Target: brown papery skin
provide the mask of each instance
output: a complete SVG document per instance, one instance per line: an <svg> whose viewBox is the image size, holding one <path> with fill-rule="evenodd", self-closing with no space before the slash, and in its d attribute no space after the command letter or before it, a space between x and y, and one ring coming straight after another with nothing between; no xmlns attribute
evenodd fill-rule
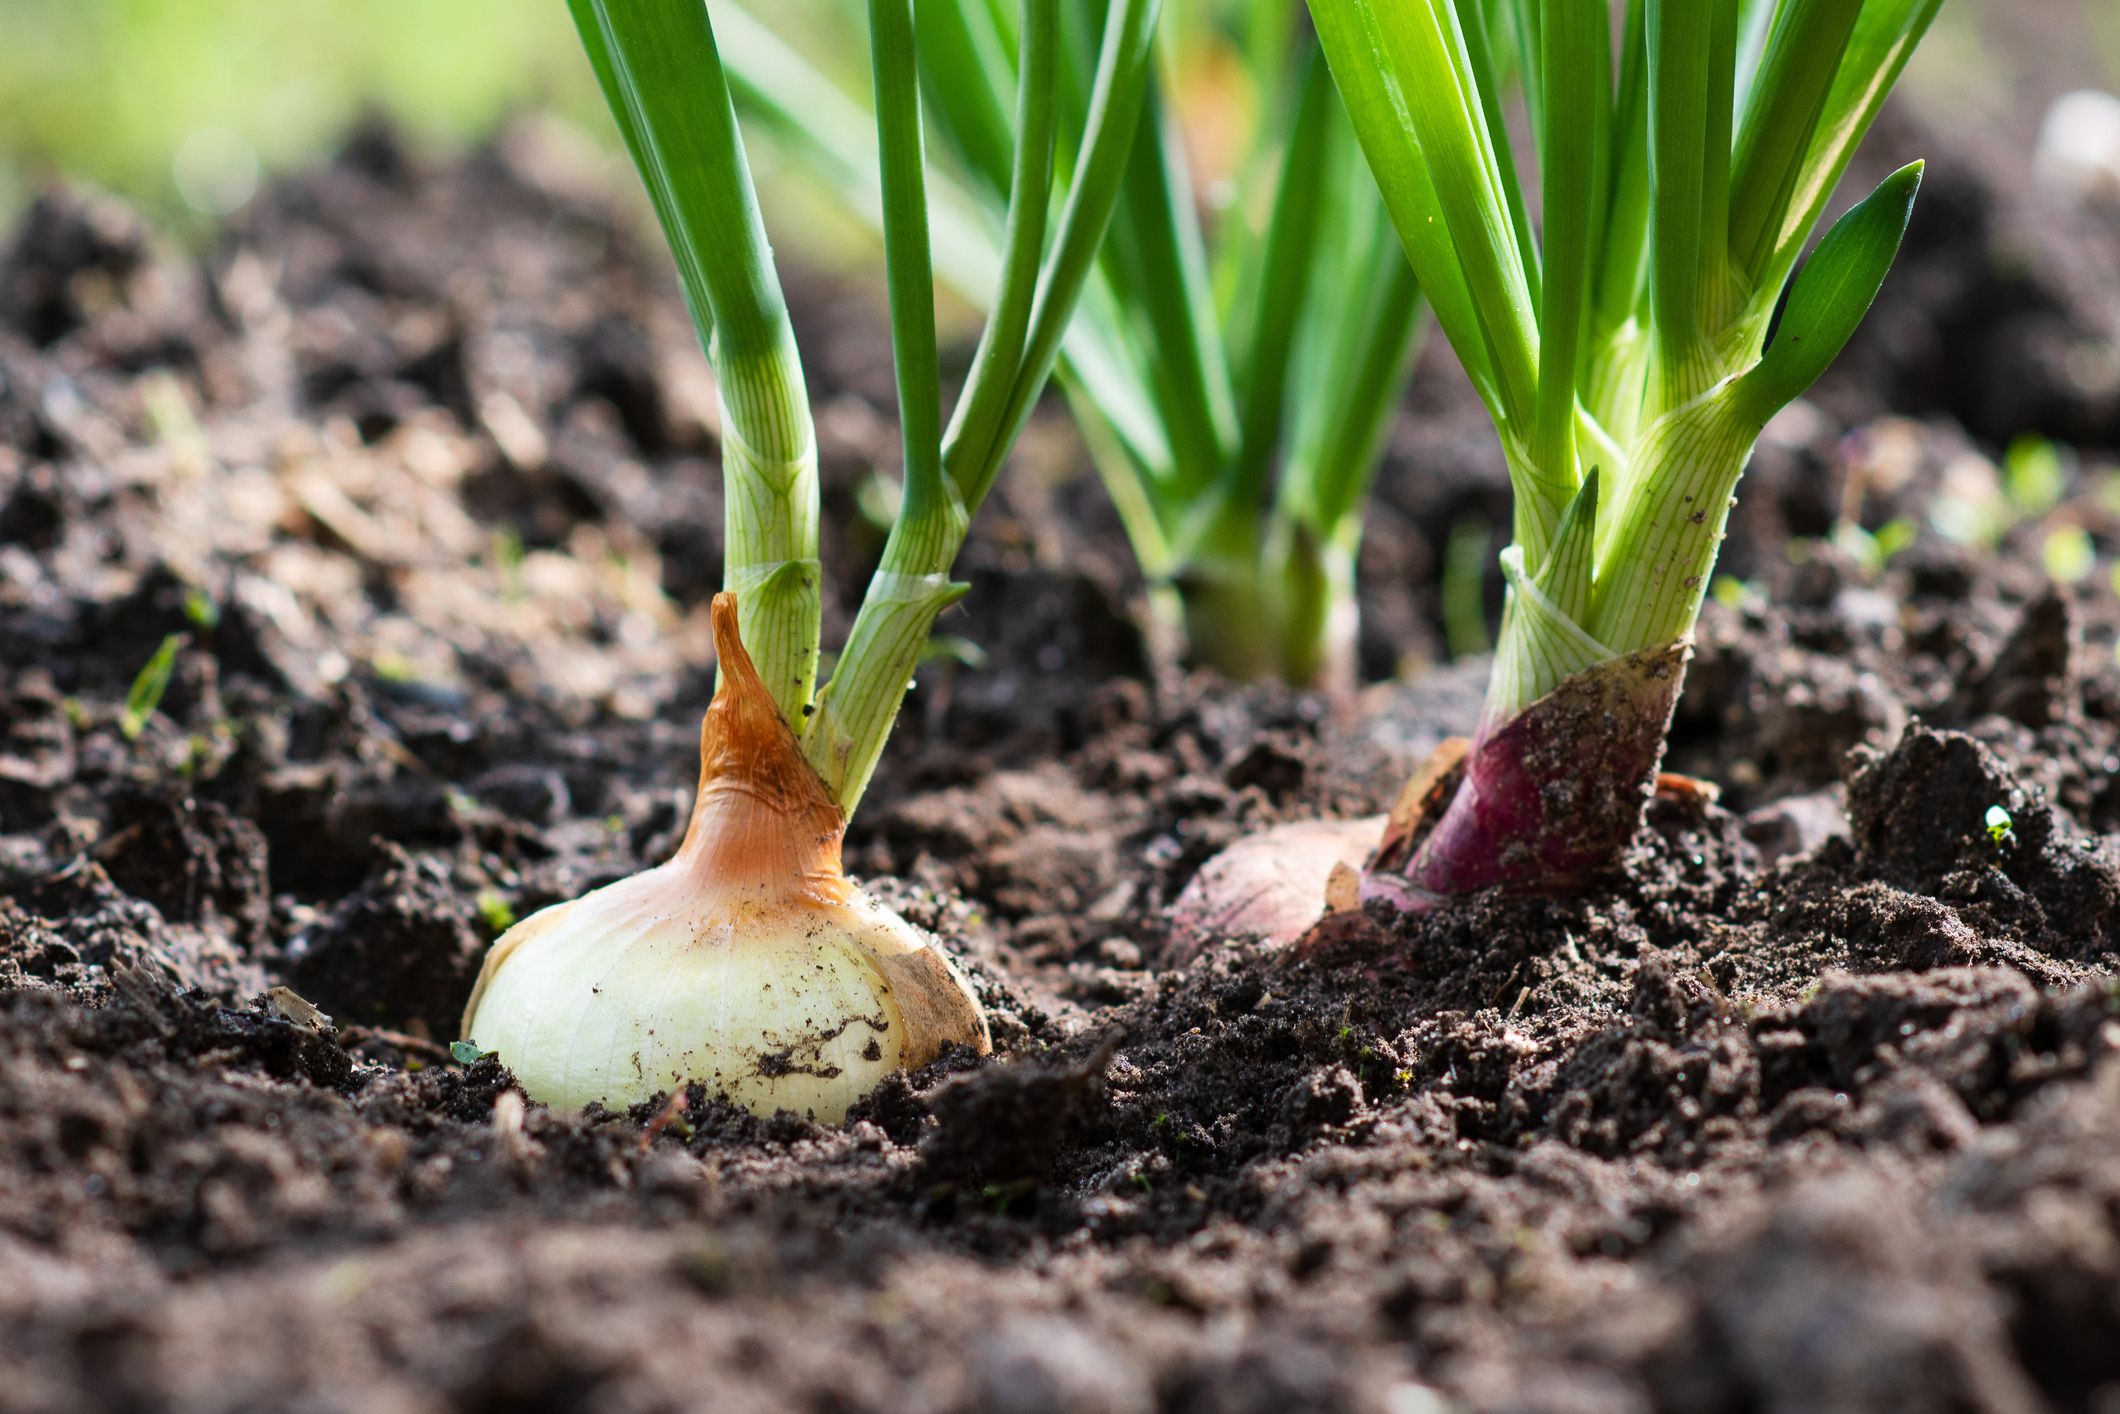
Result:
<svg viewBox="0 0 2120 1414"><path fill-rule="evenodd" d="M1424 775L1409 786L1392 813L1384 841L1363 872L1361 898L1384 900L1402 911L1423 911L1449 898L1495 887L1524 893L1569 891L1612 869L1637 828L1654 783L1691 645L1679 641L1603 662L1566 679L1552 692L1472 745L1451 781ZM1452 792L1438 819L1433 809L1446 789Z"/></svg>
<svg viewBox="0 0 2120 1414"><path fill-rule="evenodd" d="M841 855L846 816L801 750L800 742L774 702L740 639L735 595L721 591L712 600L711 615L722 682L702 721L699 786L687 832L675 858L723 886L757 890L762 897L781 901L801 893L835 904L848 896Z"/></svg>

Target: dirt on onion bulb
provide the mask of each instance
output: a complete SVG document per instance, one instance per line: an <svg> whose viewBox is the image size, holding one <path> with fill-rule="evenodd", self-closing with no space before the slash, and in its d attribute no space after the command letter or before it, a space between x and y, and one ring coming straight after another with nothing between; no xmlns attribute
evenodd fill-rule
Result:
<svg viewBox="0 0 2120 1414"><path fill-rule="evenodd" d="M711 606L723 680L702 725L700 787L685 839L669 862L529 917L500 937L486 960L465 1012L464 1032L508 1065L531 1097L560 1108L633 1103L693 1082L762 1114L783 1108L833 1123L890 1071L923 1065L952 1043L988 1051L988 1024L966 981L934 941L866 895L841 872L844 813L805 757L739 640L735 597L724 592Z"/></svg>

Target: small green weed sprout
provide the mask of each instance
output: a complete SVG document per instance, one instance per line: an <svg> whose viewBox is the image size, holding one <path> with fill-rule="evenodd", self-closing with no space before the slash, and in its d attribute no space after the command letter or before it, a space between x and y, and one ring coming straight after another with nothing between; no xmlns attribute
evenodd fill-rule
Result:
<svg viewBox="0 0 2120 1414"><path fill-rule="evenodd" d="M147 722L159 708L170 684L177 655L188 641L188 634L172 633L165 636L155 652L135 677L129 689L120 720L121 734L128 740L137 740L144 731Z"/></svg>

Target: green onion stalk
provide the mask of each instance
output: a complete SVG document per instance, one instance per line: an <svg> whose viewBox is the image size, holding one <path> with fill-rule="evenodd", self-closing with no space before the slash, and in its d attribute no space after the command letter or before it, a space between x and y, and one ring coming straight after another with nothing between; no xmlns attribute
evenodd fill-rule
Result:
<svg viewBox="0 0 2120 1414"><path fill-rule="evenodd" d="M1401 803L1362 876L1361 894L1410 910L1490 886L1541 891L1571 887L1608 868L1641 822L1735 488L1765 423L1817 379L1851 336L1893 262L1921 176L1919 162L1900 169L1837 221L1791 280L1840 176L1941 0L1628 0L1618 27L1604 0L1309 0L1317 35L1415 274L1499 432L1513 491L1513 542L1500 557L1508 595L1483 717L1456 777ZM1524 81L1535 175L1521 175L1503 119L1496 50L1511 46ZM1534 182L1542 229L1529 219Z"/></svg>
<svg viewBox="0 0 2120 1414"><path fill-rule="evenodd" d="M1199 5L1173 11L1158 48L1213 58L1252 99L1256 122L1219 210L1206 217L1176 114L1182 95L1168 76L1149 92L1127 156L1111 229L1062 346L1061 383L1147 581L1154 619L1191 659L1241 681L1273 678L1350 693L1355 678L1354 570L1366 501L1390 415L1402 400L1424 318L1421 293L1316 43L1296 7L1281 0L1240 0L1218 18ZM926 35L921 76L952 171L929 188L947 278L971 301L999 310L996 252L1019 194L1009 155L1021 132L1008 98L1022 27L1001 5L915 0ZM740 102L855 211L876 219L879 171L841 139L859 105L761 25L748 22L731 48ZM1071 138L1086 119L1103 19L1095 6L1067 6L1060 21L1059 122Z"/></svg>
<svg viewBox="0 0 2120 1414"><path fill-rule="evenodd" d="M508 1063L531 1096L557 1105L626 1104L697 1083L759 1111L786 1107L834 1121L887 1070L924 1063L950 1044L986 1049L987 1023L965 979L936 945L849 883L840 868L840 836L869 782L937 616L967 591L949 573L970 524L1051 373L1122 188L1148 86L1158 0L1108 0L1064 142L1059 78L1066 69L1061 0L1021 0L1007 82L1013 112L990 317L948 423L942 419L920 69L936 27L915 0L867 0L875 111L833 140L874 169L903 439L904 494L881 559L829 678L819 683L822 587L816 435L795 338L760 214L718 32L742 12L696 0L568 0L586 52L658 218L718 380L726 510L725 585L712 608L721 679L703 727L701 780L686 838L670 862L525 919L496 942L465 1011L465 1035Z"/></svg>

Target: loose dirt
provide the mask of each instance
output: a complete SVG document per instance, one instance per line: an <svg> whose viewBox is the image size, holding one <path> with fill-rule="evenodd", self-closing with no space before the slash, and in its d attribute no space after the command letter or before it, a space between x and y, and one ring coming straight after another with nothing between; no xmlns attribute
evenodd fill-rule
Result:
<svg viewBox="0 0 2120 1414"><path fill-rule="evenodd" d="M2037 565L2052 515L2072 516L2109 549L2119 524L2086 472L2048 517L2005 516L1992 554L1922 531L1881 566L1821 539L1848 505L1871 526L2000 486L1981 443L2025 428L1899 352L1990 307L1961 207L1994 219L1976 169L1915 230L1912 268L1843 372L1764 440L1724 567L1739 580L1706 617L1667 765L1718 784L1718 802L1655 807L1619 879L1568 900L1494 898L1369 926L1300 961L1233 938L1162 968L1168 904L1214 852L1262 824L1380 812L1431 747L1475 717L1483 664L1440 662L1440 547L1467 514L1504 524L1505 488L1477 409L1437 346L1393 445L1363 560L1366 688L1358 708L1176 672L1151 653L1124 544L1063 418L1041 412L966 553L973 593L940 629L982 650L927 667L847 846L850 867L965 956L995 1019L996 1058L953 1056L882 1087L840 1128L740 1114L711 1096L576 1117L525 1104L498 1058L459 1065L446 1048L483 947L511 919L662 858L682 827L711 670L704 608L721 570L712 388L673 290L610 170L532 124L460 163L422 162L376 131L323 170L277 183L197 258L158 249L120 207L54 192L19 224L0 270L0 1400L15 1409L1212 1411L2089 1410L2120 1407L2120 708L2110 594L2051 590ZM897 457L880 297L864 281L805 274L790 291L819 409L832 566L872 565L882 532L865 514ZM2111 410L2050 380L2055 432L2112 449ZM135 678L170 634L179 644L156 710L126 712ZM835 577L827 633L844 629L860 580Z"/></svg>

